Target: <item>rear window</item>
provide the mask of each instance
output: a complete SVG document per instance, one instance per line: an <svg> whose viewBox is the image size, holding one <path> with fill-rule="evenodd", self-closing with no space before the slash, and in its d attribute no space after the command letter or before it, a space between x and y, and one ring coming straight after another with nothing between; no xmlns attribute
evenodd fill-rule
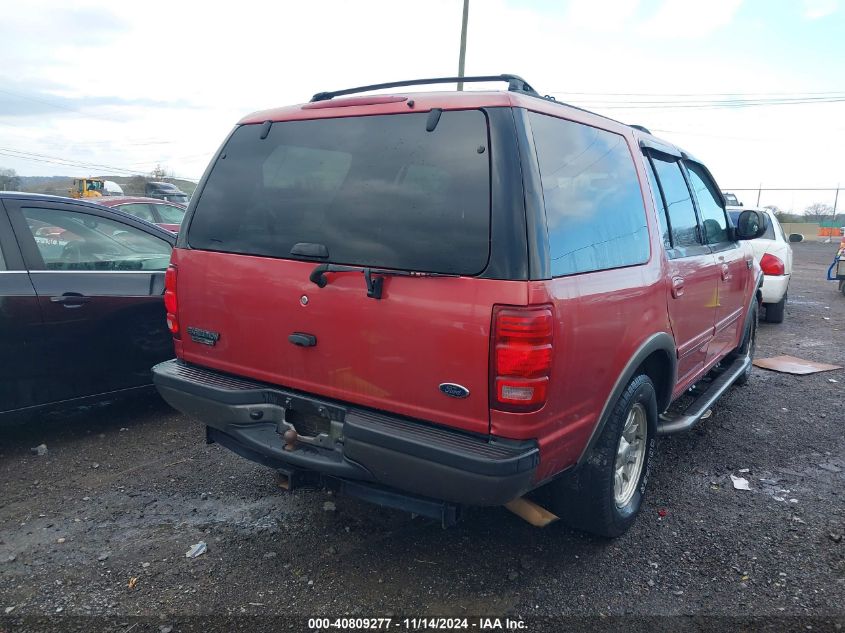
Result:
<svg viewBox="0 0 845 633"><path fill-rule="evenodd" d="M490 174L486 115L477 110L443 112L433 132L426 131L429 112L273 123L265 140L260 138L263 125L244 125L235 130L212 170L198 200L187 238L192 248L254 255L298 259L290 250L298 243L324 244L330 256L319 260L344 264L470 275L481 273L488 262L490 235Z"/></svg>

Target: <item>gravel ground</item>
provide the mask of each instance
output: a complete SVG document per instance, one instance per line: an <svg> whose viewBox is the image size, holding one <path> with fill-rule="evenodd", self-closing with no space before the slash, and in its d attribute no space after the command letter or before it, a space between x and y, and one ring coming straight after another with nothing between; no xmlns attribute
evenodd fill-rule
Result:
<svg viewBox="0 0 845 633"><path fill-rule="evenodd" d="M630 533L612 542L600 541L556 525L537 530L501 508L472 510L458 527L445 531L431 521L316 490L282 493L267 470L204 441L203 428L152 397L50 415L26 426L0 429L0 631L54 629L156 631L222 628L252 630L261 622L290 623L247 616L327 616L486 615L524 619L528 630L586 626L632 630L655 628L702 630L704 622L722 630L748 621L775 630L840 630L845 620L845 390L845 370L800 377L754 369L750 386L732 389L703 424L687 434L661 439L658 462L641 515ZM823 279L835 245L797 244L786 321L779 325L760 324L758 357L786 354L832 363L845 361L845 298ZM185 552L198 541L207 542L207 553L189 560ZM747 477L751 491L734 490L729 474ZM49 451L41 457L29 451L43 442ZM580 619L556 620L545 617L563 615ZM308 630L304 619L291 626Z"/></svg>

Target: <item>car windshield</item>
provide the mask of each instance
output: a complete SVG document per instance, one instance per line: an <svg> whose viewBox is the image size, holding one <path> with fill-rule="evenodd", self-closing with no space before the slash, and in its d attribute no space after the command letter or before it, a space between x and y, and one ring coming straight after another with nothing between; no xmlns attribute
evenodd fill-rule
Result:
<svg viewBox="0 0 845 633"><path fill-rule="evenodd" d="M159 192L175 192L179 190L174 184L170 183L162 183L154 182L152 183L148 183L148 187L153 190Z"/></svg>
<svg viewBox="0 0 845 633"><path fill-rule="evenodd" d="M480 110L444 111L431 131L429 112L273 123L264 139L261 125L243 125L232 134L199 196L187 239L193 248L293 259L291 249L300 242L325 246L329 257L322 260L342 264L473 275L483 271L488 261L490 234L490 174L486 116Z"/></svg>

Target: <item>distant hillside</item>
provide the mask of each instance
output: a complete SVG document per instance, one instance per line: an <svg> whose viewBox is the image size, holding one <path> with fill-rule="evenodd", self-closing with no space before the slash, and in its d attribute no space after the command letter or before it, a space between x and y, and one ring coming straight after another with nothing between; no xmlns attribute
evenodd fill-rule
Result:
<svg viewBox="0 0 845 633"><path fill-rule="evenodd" d="M54 195L67 196L73 183L74 178L61 176L44 177L38 176L20 176L21 191L37 193L44 193ZM120 185L126 195L144 196L145 183L151 179L140 176L93 175L90 177L113 181ZM174 184L191 197L196 187L196 183L181 179L169 178L165 180Z"/></svg>

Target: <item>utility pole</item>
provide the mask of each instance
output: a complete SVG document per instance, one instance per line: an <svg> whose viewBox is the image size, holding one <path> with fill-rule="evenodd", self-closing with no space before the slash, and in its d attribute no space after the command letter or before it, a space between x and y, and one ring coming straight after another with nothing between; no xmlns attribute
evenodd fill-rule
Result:
<svg viewBox="0 0 845 633"><path fill-rule="evenodd" d="M468 10L469 0L464 0L463 5L463 9L462 26L460 42L459 62L458 77L463 78L465 75L466 37L467 37ZM459 81L457 84L457 91L463 91L463 81Z"/></svg>

